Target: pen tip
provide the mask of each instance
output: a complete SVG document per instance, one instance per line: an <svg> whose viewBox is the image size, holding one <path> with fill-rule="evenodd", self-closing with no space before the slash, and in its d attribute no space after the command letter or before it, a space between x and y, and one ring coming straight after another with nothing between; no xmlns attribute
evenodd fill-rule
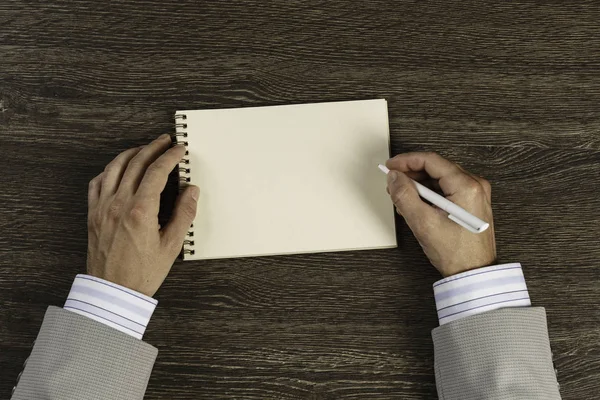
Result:
<svg viewBox="0 0 600 400"><path fill-rule="evenodd" d="M381 164L378 164L378 168L383 172L387 174L391 171L385 166Z"/></svg>

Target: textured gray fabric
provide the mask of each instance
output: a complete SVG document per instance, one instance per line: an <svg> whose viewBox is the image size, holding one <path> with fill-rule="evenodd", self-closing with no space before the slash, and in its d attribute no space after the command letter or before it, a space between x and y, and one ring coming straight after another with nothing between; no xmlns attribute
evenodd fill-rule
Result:
<svg viewBox="0 0 600 400"><path fill-rule="evenodd" d="M544 308L506 308L469 317L436 328L432 333L435 350L435 369L439 400L559 400L560 396L553 368ZM157 353L157 349L124 333L81 315L55 307L49 307L32 352L12 398L14 400L76 400L84 399L139 400L143 398L147 384Z"/></svg>
<svg viewBox="0 0 600 400"><path fill-rule="evenodd" d="M560 396L552 361L546 322L545 309L537 307L523 307L521 308L506 308L480 314L451 322L434 329L432 333L434 343L436 383L440 400L559 400Z"/></svg>
<svg viewBox="0 0 600 400"><path fill-rule="evenodd" d="M152 368L157 355L157 349L135 338L89 318L57 307L49 307L32 351L12 398L14 400L92 400L96 399L127 400L135 400L143 398Z"/></svg>

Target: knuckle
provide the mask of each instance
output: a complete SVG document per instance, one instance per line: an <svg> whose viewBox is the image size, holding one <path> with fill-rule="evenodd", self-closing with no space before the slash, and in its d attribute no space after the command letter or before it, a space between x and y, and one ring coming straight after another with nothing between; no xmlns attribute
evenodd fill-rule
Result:
<svg viewBox="0 0 600 400"><path fill-rule="evenodd" d="M464 188L464 190L468 193L474 196L478 195L482 193L483 193L483 187L481 183L474 179L470 179L465 183Z"/></svg>
<svg viewBox="0 0 600 400"><path fill-rule="evenodd" d="M424 155L427 158L434 159L438 159L443 157L438 153L434 151L427 151L429 152L425 152Z"/></svg>
<svg viewBox="0 0 600 400"><path fill-rule="evenodd" d="M123 201L118 200L114 200L109 206L107 212L107 216L112 219L117 219L121 217L124 205Z"/></svg>
<svg viewBox="0 0 600 400"><path fill-rule="evenodd" d="M147 220L148 216L148 214L144 206L140 204L137 204L133 206L129 212L129 217L135 222L143 222Z"/></svg>
<svg viewBox="0 0 600 400"><path fill-rule="evenodd" d="M392 195L392 200L394 204L401 204L409 195L410 187L407 185L401 185L395 189Z"/></svg>
<svg viewBox="0 0 600 400"><path fill-rule="evenodd" d="M98 214L94 216L92 221L93 225L93 226L98 227L102 225L103 220L101 215Z"/></svg>
<svg viewBox="0 0 600 400"><path fill-rule="evenodd" d="M104 172L105 173L108 175L113 175L111 174L117 173L120 168L118 164L114 161L112 161L105 167Z"/></svg>
<svg viewBox="0 0 600 400"><path fill-rule="evenodd" d="M490 192L491 192L491 183L487 180L484 178L480 178L480 183L485 191Z"/></svg>

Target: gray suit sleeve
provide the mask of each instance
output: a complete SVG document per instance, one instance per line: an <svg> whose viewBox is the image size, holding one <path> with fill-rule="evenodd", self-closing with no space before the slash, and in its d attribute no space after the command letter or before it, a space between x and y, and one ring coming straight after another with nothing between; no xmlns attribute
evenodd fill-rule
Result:
<svg viewBox="0 0 600 400"><path fill-rule="evenodd" d="M49 307L45 315L41 328L30 356L13 394L12 400L71 400L92 399L137 400L143 398L157 354L157 349L133 337L84 316L56 307Z"/></svg>
<svg viewBox="0 0 600 400"><path fill-rule="evenodd" d="M545 309L537 307L524 307L522 308L506 308L476 315L451 322L434 329L432 333L435 353L435 369L437 389L440 400L522 400L559 400L560 396L553 364L547 329Z"/></svg>

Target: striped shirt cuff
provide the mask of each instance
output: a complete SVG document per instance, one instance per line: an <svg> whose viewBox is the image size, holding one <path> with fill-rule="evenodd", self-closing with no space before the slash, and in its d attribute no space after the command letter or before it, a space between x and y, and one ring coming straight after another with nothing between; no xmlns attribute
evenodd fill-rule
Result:
<svg viewBox="0 0 600 400"><path fill-rule="evenodd" d="M461 318L505 307L513 307L530 306L531 304L521 265L517 263L512 263L480 268L451 276L436 282L433 286L435 300L440 326Z"/></svg>
<svg viewBox="0 0 600 400"><path fill-rule="evenodd" d="M74 281L67 299L63 308L95 320L137 338L141 339L158 302L154 299L135 291L111 282L85 274L78 274Z"/></svg>

